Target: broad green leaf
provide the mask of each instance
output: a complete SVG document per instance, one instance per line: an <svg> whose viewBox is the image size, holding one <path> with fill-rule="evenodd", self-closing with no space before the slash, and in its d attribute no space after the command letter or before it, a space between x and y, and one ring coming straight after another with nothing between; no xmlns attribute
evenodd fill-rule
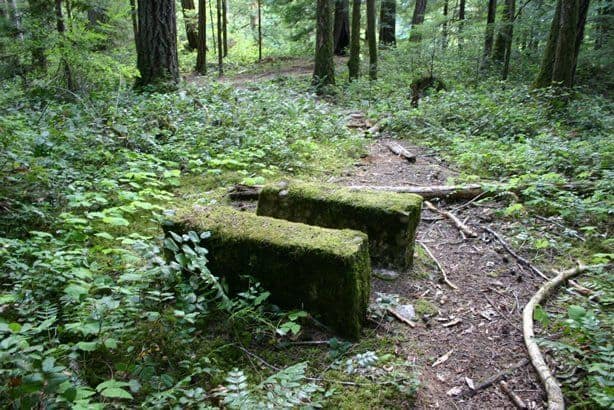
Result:
<svg viewBox="0 0 614 410"><path fill-rule="evenodd" d="M129 221L124 218L120 217L112 216L107 216L102 219L102 222L113 226L127 226L129 225Z"/></svg>

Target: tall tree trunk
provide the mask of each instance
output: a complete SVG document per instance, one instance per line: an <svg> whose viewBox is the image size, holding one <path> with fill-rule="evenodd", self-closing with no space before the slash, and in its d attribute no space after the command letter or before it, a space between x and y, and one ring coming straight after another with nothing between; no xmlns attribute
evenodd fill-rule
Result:
<svg viewBox="0 0 614 410"><path fill-rule="evenodd" d="M501 24L495 40L492 57L493 61L500 63L504 62L508 44L511 45L511 37L513 34L513 24L515 4L515 0L505 0L503 11Z"/></svg>
<svg viewBox="0 0 614 410"><path fill-rule="evenodd" d="M396 26L396 0L381 0L380 13L380 22L379 41L381 45L385 46L396 45L396 40L395 30Z"/></svg>
<svg viewBox="0 0 614 410"><path fill-rule="evenodd" d="M561 5L558 36L552 73L552 82L567 87L571 87L573 78L574 58L575 52L579 13L579 0L562 0Z"/></svg>
<svg viewBox="0 0 614 410"><path fill-rule="evenodd" d="M350 55L348 63L349 77L350 81L359 77L360 75L360 34L361 12L361 0L352 0L352 21L350 45Z"/></svg>
<svg viewBox="0 0 614 410"><path fill-rule="evenodd" d="M512 49L513 39L514 26L515 14L515 0L506 0L507 4L507 8L509 13L509 24L508 22L505 38L505 48L504 61L502 73L502 79L505 80L508 78L510 63Z"/></svg>
<svg viewBox="0 0 614 410"><path fill-rule="evenodd" d="M369 78L373 80L377 79L377 55L376 32L376 13L375 0L366 0L367 24L366 33L367 31L367 38L369 53Z"/></svg>
<svg viewBox="0 0 614 410"><path fill-rule="evenodd" d="M562 0L558 0L556 6L555 13L553 17L547 42L539 73L532 86L534 88L541 88L550 86L552 81L552 73L556 51L556 47L558 39Z"/></svg>
<svg viewBox="0 0 614 410"><path fill-rule="evenodd" d="M349 0L335 0L334 23L334 29L333 33L334 37L334 55L345 55L350 41L349 5Z"/></svg>
<svg viewBox="0 0 614 410"><path fill-rule="evenodd" d="M496 16L497 0L489 0L488 6L487 23L485 34L484 50L483 55L483 60L485 63L490 56L492 52L493 45L494 39L494 29Z"/></svg>
<svg viewBox="0 0 614 410"><path fill-rule="evenodd" d="M599 50L605 47L609 40L611 27L614 23L614 7L611 0L604 0L597 10L596 25L596 31L594 47L595 50Z"/></svg>
<svg viewBox="0 0 614 410"><path fill-rule="evenodd" d="M427 3L427 0L416 0L416 2L412 19L411 24L410 41L421 41L422 36L419 30L418 26L422 25L424 21Z"/></svg>
<svg viewBox="0 0 614 410"><path fill-rule="evenodd" d="M186 36L188 43L188 49L191 51L197 49L198 45L198 34L196 22L194 20L194 15L193 15L195 8L194 0L181 0L182 12L183 17L185 25Z"/></svg>
<svg viewBox="0 0 614 410"><path fill-rule="evenodd" d="M207 50L206 29L206 12L207 14L206 5L206 0L198 0L198 22L197 26L198 30L197 56L197 60L195 70L199 73L203 75L207 73L207 66L206 54Z"/></svg>
<svg viewBox="0 0 614 410"><path fill-rule="evenodd" d="M136 49L138 54L138 48L139 50L138 41L138 20L136 6L135 0L129 0L131 13L131 19L132 23L134 40L135 44L135 51Z"/></svg>
<svg viewBox="0 0 614 410"><path fill-rule="evenodd" d="M222 0L217 0L216 7L217 5L217 44L218 66L218 75L221 76L223 75L223 38L222 30L223 32L222 13Z"/></svg>
<svg viewBox="0 0 614 410"><path fill-rule="evenodd" d="M447 48L448 42L448 27L449 21L448 23L449 7L449 0L444 0L443 10L443 14L444 18L442 26L442 48Z"/></svg>
<svg viewBox="0 0 614 410"><path fill-rule="evenodd" d="M459 20L458 27L458 44L460 48L462 48L464 41L463 34L462 34L466 17L465 16L466 4L466 0L460 0L459 4L458 19Z"/></svg>
<svg viewBox="0 0 614 410"><path fill-rule="evenodd" d="M54 4L48 0L29 0L29 13L32 19L36 21L36 23L31 29L31 36L33 45L32 54L33 67L46 72L48 66L48 62L46 52L45 45L48 34L47 30L53 18L54 8Z"/></svg>
<svg viewBox="0 0 614 410"><path fill-rule="evenodd" d="M574 54L574 58L572 74L572 81L571 86L573 86L575 82L575 77L577 66L578 58L582 42L584 38L585 28L586 23L589 9L590 0L579 0L579 14L576 33L576 37Z"/></svg>
<svg viewBox="0 0 614 410"><path fill-rule="evenodd" d="M214 24L215 19L214 18L212 5L214 0L210 0L208 4L209 4L210 22L211 29L211 33L213 48L213 49L217 51L216 32Z"/></svg>
<svg viewBox="0 0 614 410"><path fill-rule="evenodd" d="M77 87L73 75L72 70L68 62L65 57L64 43L61 46L60 52L62 56L61 58L61 62L64 71L67 89L72 92L76 91ZM65 34L66 31L64 19L62 11L62 0L55 0L56 27L59 34L62 39L62 42L64 42Z"/></svg>
<svg viewBox="0 0 614 410"><path fill-rule="evenodd" d="M227 22L227 11L228 6L227 4L227 0L222 0L222 21L223 31L222 29L223 37L223 55L225 58L228 54L228 43Z"/></svg>
<svg viewBox="0 0 614 410"><path fill-rule="evenodd" d="M23 32L21 20L21 14L17 6L16 0L10 0L10 13L9 11L10 20L15 30L16 35L19 40L23 41L24 37Z"/></svg>
<svg viewBox="0 0 614 410"><path fill-rule="evenodd" d="M315 62L313 78L313 84L319 89L326 85L335 84L334 73L335 75L333 52L334 45L333 34L333 0L317 0L316 19L316 39Z"/></svg>
<svg viewBox="0 0 614 410"><path fill-rule="evenodd" d="M166 85L178 83L179 79L177 48L177 36L175 0L138 0L138 40L137 65L140 75L136 83L137 88L149 85Z"/></svg>
<svg viewBox="0 0 614 410"><path fill-rule="evenodd" d="M262 61L262 0L258 0L257 5L258 5L257 9L258 31L258 62Z"/></svg>

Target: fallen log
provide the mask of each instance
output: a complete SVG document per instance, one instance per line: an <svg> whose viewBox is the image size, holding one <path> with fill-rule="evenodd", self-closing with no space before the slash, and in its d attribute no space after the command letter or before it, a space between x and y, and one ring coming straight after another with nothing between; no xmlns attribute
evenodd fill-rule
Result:
<svg viewBox="0 0 614 410"><path fill-rule="evenodd" d="M526 305L523 311L523 329L524 339L531 362L537 373L546 391L548 400L548 410L565 410L564 398L560 387L545 361L543 356L535 339L533 317L535 307L541 303L555 288L565 281L596 266L586 266L579 262L577 267L559 273L543 285L533 296Z"/></svg>
<svg viewBox="0 0 614 410"><path fill-rule="evenodd" d="M436 207L429 201L424 201L425 206L429 209L451 220L454 224L460 231L465 233L468 237L478 237L477 233L467 226L460 221L455 215L450 212L441 210Z"/></svg>
<svg viewBox="0 0 614 410"><path fill-rule="evenodd" d="M504 194L514 195L522 193L528 186L520 186L511 188L503 184L488 184L489 189L485 189L483 185L479 184L467 184L465 185L444 185L422 186L388 186L366 185L352 185L345 187L352 190L367 190L417 194L427 200L435 198L443 198L451 200L470 200L479 196L486 197ZM251 186L238 184L229 190L228 196L232 199L237 200L257 200L263 185L255 185ZM552 188L583 193L590 192L592 188L590 184L572 183L551 186Z"/></svg>
<svg viewBox="0 0 614 410"><path fill-rule="evenodd" d="M396 155L401 157L405 159L409 162L415 162L416 160L416 156L412 153L399 144L394 142L386 142L384 145L393 153Z"/></svg>

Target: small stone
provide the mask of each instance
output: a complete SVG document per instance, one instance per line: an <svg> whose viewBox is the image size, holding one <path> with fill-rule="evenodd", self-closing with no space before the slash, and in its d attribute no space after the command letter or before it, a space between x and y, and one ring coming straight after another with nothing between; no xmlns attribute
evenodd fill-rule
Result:
<svg viewBox="0 0 614 410"><path fill-rule="evenodd" d="M399 273L395 271L391 270L383 269L377 269L373 270L373 275L378 278L383 280L390 281L396 280L399 276Z"/></svg>

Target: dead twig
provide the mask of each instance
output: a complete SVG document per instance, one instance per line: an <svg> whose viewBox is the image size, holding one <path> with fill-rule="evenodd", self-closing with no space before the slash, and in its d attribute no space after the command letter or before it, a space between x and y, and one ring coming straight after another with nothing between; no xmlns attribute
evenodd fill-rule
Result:
<svg viewBox="0 0 614 410"><path fill-rule="evenodd" d="M387 312L389 313L398 320L404 323L413 328L414 328L418 325L416 323L406 318L397 312L397 311L392 308L387 308Z"/></svg>
<svg viewBox="0 0 614 410"><path fill-rule="evenodd" d="M517 369L523 367L529 363L529 359L524 358L512 366L507 368L488 378L481 383L477 385L474 389L466 391L462 396L468 398L475 396L480 390L486 389L501 379Z"/></svg>
<svg viewBox="0 0 614 410"><path fill-rule="evenodd" d="M521 333L522 331L514 322L510 320L508 316L504 315L496 305L492 302L488 296L484 293L485 298L488 302L495 310L498 314L501 317L517 330Z"/></svg>
<svg viewBox="0 0 614 410"><path fill-rule="evenodd" d="M513 392L505 381L501 381L500 384L501 389L506 393L515 406L519 409L527 409L527 406L517 394Z"/></svg>
<svg viewBox="0 0 614 410"><path fill-rule="evenodd" d="M477 233L475 232L458 219L455 215L450 212L441 210L436 207L429 201L424 201L425 206L429 209L451 220L458 229L465 234L470 237L478 237Z"/></svg>
<svg viewBox="0 0 614 410"><path fill-rule="evenodd" d="M550 278L543 273L529 261L516 253L503 238L500 234L486 226L485 225L484 230L485 230L493 235L497 239L510 255L512 255L518 262L537 274L541 277L546 280L550 280Z"/></svg>
<svg viewBox="0 0 614 410"><path fill-rule="evenodd" d="M437 259L426 245L426 244L421 241L417 241L422 247L429 256L435 263L438 268L442 274L444 282L450 287L455 290L459 289L456 285L448 280L446 272L443 267Z"/></svg>

